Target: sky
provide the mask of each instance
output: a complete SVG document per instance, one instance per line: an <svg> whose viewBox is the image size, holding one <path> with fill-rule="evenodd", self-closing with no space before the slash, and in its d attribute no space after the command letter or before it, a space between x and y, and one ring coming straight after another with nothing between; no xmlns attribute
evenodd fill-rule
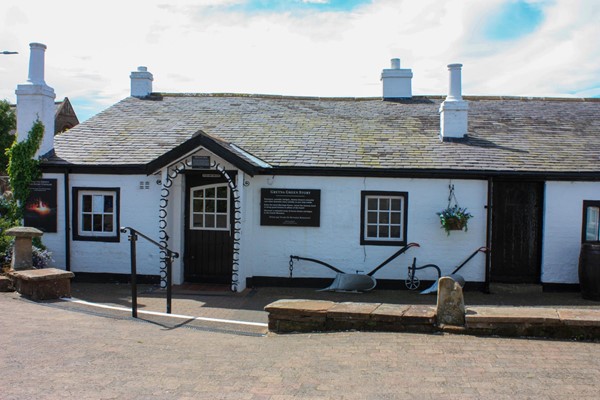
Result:
<svg viewBox="0 0 600 400"><path fill-rule="evenodd" d="M448 90L447 64L462 63L463 95L484 95L575 97L600 97L600 0L227 0L105 0L96 2L77 0L4 0L0 9L0 51L18 51L18 55L0 55L0 98L15 103L15 86L28 80L29 43L36 42L47 44L45 81L55 90L58 100L68 96L80 120L84 121L130 94L129 74L140 66L146 66L154 77L153 90L157 92L196 93L242 93L332 97L379 97L382 93L380 78L382 69L390 68L390 58L401 58L401 68L411 68L413 95L445 95Z"/></svg>

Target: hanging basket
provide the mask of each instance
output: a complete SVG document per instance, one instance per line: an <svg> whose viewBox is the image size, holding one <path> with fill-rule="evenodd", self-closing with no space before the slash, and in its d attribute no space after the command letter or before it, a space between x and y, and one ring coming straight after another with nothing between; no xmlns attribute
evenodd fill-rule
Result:
<svg viewBox="0 0 600 400"><path fill-rule="evenodd" d="M463 230L466 225L467 221L463 219L456 217L446 218L445 222L447 229L448 230L452 231L456 231Z"/></svg>
<svg viewBox="0 0 600 400"><path fill-rule="evenodd" d="M448 204L447 208L436 214L440 217L441 226L449 236L450 231L458 231L462 230L467 231L468 220L473 216L466 210L468 209L459 207L458 203L454 194L454 186L449 184L449 191ZM455 205L452 205L453 201Z"/></svg>

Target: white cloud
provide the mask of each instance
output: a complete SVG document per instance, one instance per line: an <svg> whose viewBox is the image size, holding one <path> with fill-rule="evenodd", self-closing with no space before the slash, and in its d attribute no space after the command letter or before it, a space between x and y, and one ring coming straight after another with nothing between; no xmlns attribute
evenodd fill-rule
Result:
<svg viewBox="0 0 600 400"><path fill-rule="evenodd" d="M593 0L558 0L543 4L546 18L542 25L531 34L511 42L488 42L481 33L486 19L502 0L457 0L441 2L437 0L377 0L348 12L243 13L224 6L242 4L244 0L211 0L168 3L161 0L85 2L77 0L50 2L42 0L9 0L0 11L0 50L18 50L19 56L0 56L0 97L14 101L14 88L27 79L28 43L34 41L47 44L46 81L55 88L58 97L82 98L105 107L129 95L129 73L139 65L146 65L155 77L154 88L158 91L191 92L241 92L328 96L379 96L381 92L379 77L382 68L389 68L389 58L400 57L404 68L413 68L413 93L418 94L444 94L447 89L446 63L458 62L464 63L463 83L466 94L545 95L600 95L600 24L600 2Z"/></svg>

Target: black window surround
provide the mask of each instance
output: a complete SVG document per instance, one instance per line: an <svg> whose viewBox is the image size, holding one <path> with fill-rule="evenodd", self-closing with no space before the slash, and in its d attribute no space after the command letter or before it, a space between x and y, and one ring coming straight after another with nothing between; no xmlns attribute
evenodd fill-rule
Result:
<svg viewBox="0 0 600 400"><path fill-rule="evenodd" d="M599 219L600 209L600 200L584 200L583 203L582 231L582 243L589 243L600 244L599 231L599 227L600 223ZM590 240L588 237L589 230L593 230L592 234L596 233L595 234L595 240ZM588 226L590 220L594 221L590 221L596 226ZM594 212L595 216L590 213Z"/></svg>
<svg viewBox="0 0 600 400"><path fill-rule="evenodd" d="M407 221L408 199L408 192L386 191L361 191L360 242L361 245L403 246L407 244ZM379 210L380 204L378 200L393 199L396 205L389 204L389 219L383 219L378 215L383 212L384 217L387 210ZM377 209L369 209L368 199L374 200L377 199L378 203ZM369 237L368 230L370 225L371 230L375 227L378 237ZM373 216L377 213L377 221L368 221L368 212L371 212Z"/></svg>
<svg viewBox="0 0 600 400"><path fill-rule="evenodd" d="M116 187L72 187L72 234L73 240L78 241L116 242L120 242L120 188ZM112 222L114 229L114 234L108 235L98 235L81 233L80 222L82 215L82 206L80 203L80 192L88 192L103 195L110 194L114 195L114 210L113 212L114 218Z"/></svg>

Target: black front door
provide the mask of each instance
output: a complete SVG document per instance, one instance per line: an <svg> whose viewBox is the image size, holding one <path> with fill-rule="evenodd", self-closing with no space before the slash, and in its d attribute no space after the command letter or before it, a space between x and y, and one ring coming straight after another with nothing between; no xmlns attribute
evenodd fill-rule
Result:
<svg viewBox="0 0 600 400"><path fill-rule="evenodd" d="M200 173L186 174L185 223L184 277L186 282L221 283L231 283L232 275L233 247L232 216L233 203L231 191L226 181L217 173L208 173Z"/></svg>
<svg viewBox="0 0 600 400"><path fill-rule="evenodd" d="M493 181L492 244L490 282L509 283L539 283L541 266L541 247L543 208L543 196L544 186L543 182L521 181Z"/></svg>

